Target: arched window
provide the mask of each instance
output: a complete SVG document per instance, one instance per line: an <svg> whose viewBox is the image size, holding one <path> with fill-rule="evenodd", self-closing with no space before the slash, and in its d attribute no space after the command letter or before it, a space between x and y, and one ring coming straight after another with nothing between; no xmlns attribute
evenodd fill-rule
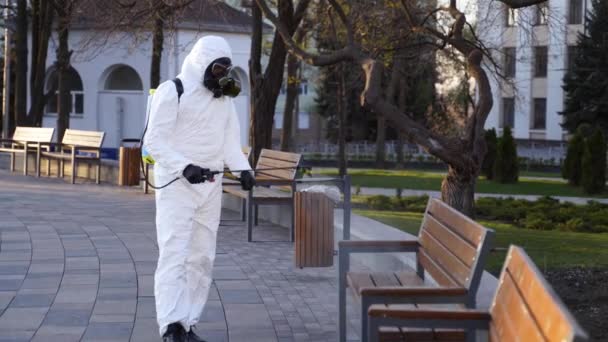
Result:
<svg viewBox="0 0 608 342"><path fill-rule="evenodd" d="M135 70L129 66L121 65L113 69L108 76L105 81L104 90L135 91L143 91L143 85L141 80L139 76Z"/></svg>
<svg viewBox="0 0 608 342"><path fill-rule="evenodd" d="M70 92L69 103L68 103L70 110L70 115L83 115L84 111L84 99L83 84L78 72L73 68L69 68L67 75L68 88ZM58 73L56 69L53 69L47 78L46 89L48 91L54 89L56 96L52 96L48 101L46 107L46 114L56 114L58 111Z"/></svg>

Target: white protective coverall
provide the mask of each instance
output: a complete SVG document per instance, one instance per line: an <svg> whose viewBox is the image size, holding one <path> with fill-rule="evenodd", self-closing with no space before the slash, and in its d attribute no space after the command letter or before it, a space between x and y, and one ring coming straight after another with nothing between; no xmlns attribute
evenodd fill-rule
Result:
<svg viewBox="0 0 608 342"><path fill-rule="evenodd" d="M223 170L225 165L234 170L251 169L241 149L239 122L232 98L225 96L217 99L203 84L203 75L208 65L216 59L224 57L232 58L231 49L223 37L207 36L198 40L184 62L179 77L185 90L179 102L175 84L171 81L166 81L159 86L152 98L148 127L144 140L144 146L155 160L154 173L155 185L161 186L182 175L183 170L190 164L213 170ZM180 322L187 332L198 321L208 297L216 248L216 239L221 211L221 175L216 181L192 185L184 177L165 188L156 191L156 218L159 258L155 276L155 291L157 319L162 337L169 324Z"/></svg>

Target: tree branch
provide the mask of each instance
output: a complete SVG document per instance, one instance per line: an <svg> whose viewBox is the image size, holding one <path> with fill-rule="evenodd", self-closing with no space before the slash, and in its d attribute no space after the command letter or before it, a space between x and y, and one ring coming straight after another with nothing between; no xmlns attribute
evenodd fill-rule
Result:
<svg viewBox="0 0 608 342"><path fill-rule="evenodd" d="M498 0L511 8L516 9L527 7L543 3L549 1L547 0Z"/></svg>

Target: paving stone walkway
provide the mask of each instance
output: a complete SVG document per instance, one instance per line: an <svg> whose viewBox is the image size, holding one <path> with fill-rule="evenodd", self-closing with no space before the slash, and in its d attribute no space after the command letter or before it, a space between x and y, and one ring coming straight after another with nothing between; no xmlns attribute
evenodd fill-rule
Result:
<svg viewBox="0 0 608 342"><path fill-rule="evenodd" d="M153 297L153 275L158 254L154 224L154 197L137 190L90 184L71 185L56 179L25 177L0 170L0 341L159 341ZM246 229L234 213L224 212L218 238L218 252L214 272L214 285L202 321L196 328L208 341L265 341L335 341L337 312L336 269L332 268L299 270L293 267L293 245L282 241L288 238L287 230L266 224L254 230L254 238L262 242L246 243Z"/></svg>

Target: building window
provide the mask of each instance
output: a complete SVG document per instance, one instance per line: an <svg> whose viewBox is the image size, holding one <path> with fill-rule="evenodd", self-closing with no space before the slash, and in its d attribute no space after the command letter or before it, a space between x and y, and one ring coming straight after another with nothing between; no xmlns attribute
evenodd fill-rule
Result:
<svg viewBox="0 0 608 342"><path fill-rule="evenodd" d="M507 6L505 6L505 26L507 27L511 27L515 26L518 18L518 11L517 9L513 9Z"/></svg>
<svg viewBox="0 0 608 342"><path fill-rule="evenodd" d="M142 91L143 89L142 81L137 73L134 69L126 65L122 65L115 68L114 69L107 78L104 85L104 90L135 91Z"/></svg>
<svg viewBox="0 0 608 342"><path fill-rule="evenodd" d="M500 127L502 128L507 127L514 127L515 102L514 98L503 98L502 101L502 119L500 123Z"/></svg>
<svg viewBox="0 0 608 342"><path fill-rule="evenodd" d="M546 130L546 98L535 98L534 101L534 108L532 121L531 125L532 125L531 129L538 130Z"/></svg>
<svg viewBox="0 0 608 342"><path fill-rule="evenodd" d="M504 57L504 72L506 77L515 77L516 73L516 48L511 47L509 48L505 48L503 49Z"/></svg>
<svg viewBox="0 0 608 342"><path fill-rule="evenodd" d="M282 129L283 127L283 112L275 112L274 121L275 130L276 129Z"/></svg>
<svg viewBox="0 0 608 342"><path fill-rule="evenodd" d="M310 113L306 112L300 112L298 116L298 129L310 129Z"/></svg>
<svg viewBox="0 0 608 342"><path fill-rule="evenodd" d="M84 94L82 81L76 69L70 68L67 74L67 82L70 93L68 102L68 106L70 109L70 115L82 115L84 112ZM58 90L55 91L56 96L52 96L48 101L46 107L46 114L57 114L59 102L58 98L59 94ZM58 89L58 74L56 70L52 70L47 79L46 90L48 91L52 89Z"/></svg>
<svg viewBox="0 0 608 342"><path fill-rule="evenodd" d="M541 47L535 47L534 57L535 67L535 77L540 78L545 78L547 75L548 53L548 49L545 45Z"/></svg>
<svg viewBox="0 0 608 342"><path fill-rule="evenodd" d="M547 2L536 5L535 16L535 25L539 26L542 25L547 25L548 19L548 12L549 8L548 7Z"/></svg>
<svg viewBox="0 0 608 342"><path fill-rule="evenodd" d="M583 18L583 0L568 0L570 1L569 6L569 24L575 25L582 24Z"/></svg>
<svg viewBox="0 0 608 342"><path fill-rule="evenodd" d="M571 72L573 70L578 52L578 47L576 46L568 46L567 55L567 72Z"/></svg>

